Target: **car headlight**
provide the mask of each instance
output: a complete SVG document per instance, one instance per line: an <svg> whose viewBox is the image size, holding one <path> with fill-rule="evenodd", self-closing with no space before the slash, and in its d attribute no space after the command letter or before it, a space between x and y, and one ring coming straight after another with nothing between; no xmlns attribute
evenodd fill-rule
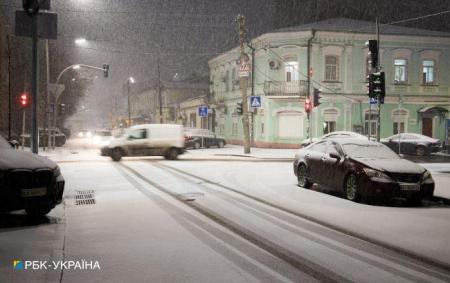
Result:
<svg viewBox="0 0 450 283"><path fill-rule="evenodd" d="M366 175L371 178L377 178L387 180L391 180L391 178L387 175L384 173L377 170L372 169L368 168L365 168L363 169Z"/></svg>
<svg viewBox="0 0 450 283"><path fill-rule="evenodd" d="M58 166L54 169L53 174L56 178L57 177L61 175L61 172L59 166Z"/></svg>
<svg viewBox="0 0 450 283"><path fill-rule="evenodd" d="M422 183L434 183L434 181L432 177L430 172L427 169L423 174L422 179Z"/></svg>

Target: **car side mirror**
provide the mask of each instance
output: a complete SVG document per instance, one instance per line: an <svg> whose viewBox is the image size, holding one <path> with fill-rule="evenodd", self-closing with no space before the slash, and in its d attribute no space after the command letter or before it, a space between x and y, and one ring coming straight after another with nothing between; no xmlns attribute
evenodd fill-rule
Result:
<svg viewBox="0 0 450 283"><path fill-rule="evenodd" d="M334 152L331 152L330 154L329 152L329 156L334 159L340 160L341 158L342 157L338 154Z"/></svg>

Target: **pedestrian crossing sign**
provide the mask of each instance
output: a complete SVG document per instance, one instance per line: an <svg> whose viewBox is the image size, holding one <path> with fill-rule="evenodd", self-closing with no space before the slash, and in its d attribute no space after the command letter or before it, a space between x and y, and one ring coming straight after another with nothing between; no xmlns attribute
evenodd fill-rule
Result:
<svg viewBox="0 0 450 283"><path fill-rule="evenodd" d="M250 106L253 107L261 107L261 96L251 96L250 99Z"/></svg>

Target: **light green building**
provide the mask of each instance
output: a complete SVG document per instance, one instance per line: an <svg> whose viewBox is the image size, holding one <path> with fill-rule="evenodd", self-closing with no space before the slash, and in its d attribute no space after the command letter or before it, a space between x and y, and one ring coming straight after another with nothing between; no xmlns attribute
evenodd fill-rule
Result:
<svg viewBox="0 0 450 283"><path fill-rule="evenodd" d="M367 76L370 71L368 49L365 44L368 39L376 39L374 23L341 18L337 18L300 26L278 30L260 36L252 40L254 70L250 77L248 95L252 94L251 81L253 74L254 94L262 97L261 108L252 108L252 139L256 147L298 147L301 141L307 137L309 127L313 137L319 137L330 131L343 130L355 131L368 134L370 127L372 136L377 134L377 115L376 106L369 107L367 91ZM386 98L381 110L381 137L388 137L399 131L419 133L438 138L442 141L446 141L448 111L450 104L450 33L439 32L388 25L380 25L380 64L386 75ZM241 101L241 93L239 87L239 68L237 64L239 49L235 48L209 61L211 86L210 90L213 102L210 106L216 113L215 130L226 137L229 143L242 144L242 117L236 111L237 103ZM305 98L315 88L321 91L321 104L310 113L310 122L304 109ZM250 46L246 51L252 55Z"/></svg>

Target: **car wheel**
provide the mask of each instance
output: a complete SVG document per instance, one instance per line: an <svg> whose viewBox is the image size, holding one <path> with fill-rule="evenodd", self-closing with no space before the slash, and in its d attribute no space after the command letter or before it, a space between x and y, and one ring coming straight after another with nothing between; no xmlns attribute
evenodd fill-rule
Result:
<svg viewBox="0 0 450 283"><path fill-rule="evenodd" d="M28 216L32 218L39 218L44 216L50 212L51 210L51 208L44 206L31 206L26 208L25 209L25 210Z"/></svg>
<svg viewBox="0 0 450 283"><path fill-rule="evenodd" d="M359 186L357 178L355 174L352 173L348 175L346 179L344 188L345 192L346 199L357 202L361 199L360 198Z"/></svg>
<svg viewBox="0 0 450 283"><path fill-rule="evenodd" d="M201 143L195 142L193 148L195 149L199 149L201 145L199 144Z"/></svg>
<svg viewBox="0 0 450 283"><path fill-rule="evenodd" d="M165 156L164 155L165 159L172 160L176 160L178 156L178 150L175 148L170 148L167 152Z"/></svg>
<svg viewBox="0 0 450 283"><path fill-rule="evenodd" d="M307 180L307 169L305 165L303 164L301 164L298 168L297 172L298 186L302 187L306 189L310 189L312 187L313 183Z"/></svg>
<svg viewBox="0 0 450 283"><path fill-rule="evenodd" d="M111 156L112 160L117 162L121 160L122 158L122 150L119 148L114 148L112 151L112 152Z"/></svg>
<svg viewBox="0 0 450 283"><path fill-rule="evenodd" d="M427 148L423 146L418 146L416 149L416 154L419 156L423 156L427 155Z"/></svg>
<svg viewBox="0 0 450 283"><path fill-rule="evenodd" d="M224 142L223 141L219 141L218 144L218 148L223 148L224 146Z"/></svg>

